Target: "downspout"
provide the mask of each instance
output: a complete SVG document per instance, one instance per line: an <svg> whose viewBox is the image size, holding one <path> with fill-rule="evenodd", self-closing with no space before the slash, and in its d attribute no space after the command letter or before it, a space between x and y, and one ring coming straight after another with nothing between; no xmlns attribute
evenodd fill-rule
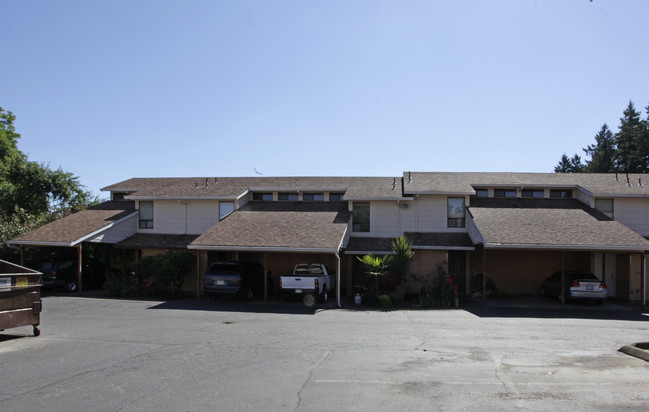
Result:
<svg viewBox="0 0 649 412"><path fill-rule="evenodd" d="M644 267L642 273L642 308L643 310L647 308L647 255L643 253L642 257L644 260Z"/></svg>

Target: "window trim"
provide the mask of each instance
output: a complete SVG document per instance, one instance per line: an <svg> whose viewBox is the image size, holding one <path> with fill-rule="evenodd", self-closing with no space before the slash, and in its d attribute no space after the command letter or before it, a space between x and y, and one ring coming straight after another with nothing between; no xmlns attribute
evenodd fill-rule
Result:
<svg viewBox="0 0 649 412"><path fill-rule="evenodd" d="M466 199L463 197L447 197L447 228L466 228ZM462 204L462 213L463 217L452 217L452 213L456 213L451 211L451 200L461 200Z"/></svg>
<svg viewBox="0 0 649 412"><path fill-rule="evenodd" d="M146 229L146 230L154 228L154 201L139 201L138 208L138 228L141 229ZM142 214L143 210L142 209L143 205L150 205L150 219L143 219Z"/></svg>
<svg viewBox="0 0 649 412"><path fill-rule="evenodd" d="M367 233L371 232L371 207L370 202L352 202L352 232L361 233ZM361 212L360 208L367 208L367 222L362 222L356 223L356 218Z"/></svg>

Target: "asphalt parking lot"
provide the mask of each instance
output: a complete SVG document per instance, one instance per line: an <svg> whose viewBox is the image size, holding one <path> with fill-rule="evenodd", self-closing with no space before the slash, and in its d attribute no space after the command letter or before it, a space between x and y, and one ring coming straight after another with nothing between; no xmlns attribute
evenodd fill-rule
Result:
<svg viewBox="0 0 649 412"><path fill-rule="evenodd" d="M468 301L461 309L376 311L352 308L306 307L297 302L264 304L187 299L168 301L119 300L69 296L45 296L40 337L31 337L31 327L0 331L0 411L46 410L51 411L222 411L461 410L649 410L649 363L617 351L626 344L649 341L649 318L637 308L617 304L561 306L543 302L489 301L486 306Z"/></svg>

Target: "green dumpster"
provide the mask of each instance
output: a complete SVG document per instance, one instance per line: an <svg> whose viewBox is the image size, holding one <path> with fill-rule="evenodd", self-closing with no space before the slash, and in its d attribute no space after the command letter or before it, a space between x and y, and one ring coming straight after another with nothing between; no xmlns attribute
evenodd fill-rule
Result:
<svg viewBox="0 0 649 412"><path fill-rule="evenodd" d="M40 272L4 261L0 259L0 331L6 329L24 326L33 326L33 332L35 336L39 335L40 314L42 310L42 301L40 295L40 291L42 284Z"/></svg>

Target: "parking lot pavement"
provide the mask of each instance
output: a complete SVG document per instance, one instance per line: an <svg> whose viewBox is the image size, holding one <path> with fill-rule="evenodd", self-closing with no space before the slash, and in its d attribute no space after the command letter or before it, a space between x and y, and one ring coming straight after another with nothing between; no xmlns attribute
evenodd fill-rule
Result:
<svg viewBox="0 0 649 412"><path fill-rule="evenodd" d="M649 340L649 318L634 308L552 308L494 307L470 304L459 310L405 310L383 311L328 307L305 307L298 302L265 304L187 299L171 301L116 300L67 296L45 297L40 337L31 337L31 328L18 328L0 332L0 410L173 411L255 410L274 411L365 410L621 410L649 410L649 363L617 351L621 346Z"/></svg>

